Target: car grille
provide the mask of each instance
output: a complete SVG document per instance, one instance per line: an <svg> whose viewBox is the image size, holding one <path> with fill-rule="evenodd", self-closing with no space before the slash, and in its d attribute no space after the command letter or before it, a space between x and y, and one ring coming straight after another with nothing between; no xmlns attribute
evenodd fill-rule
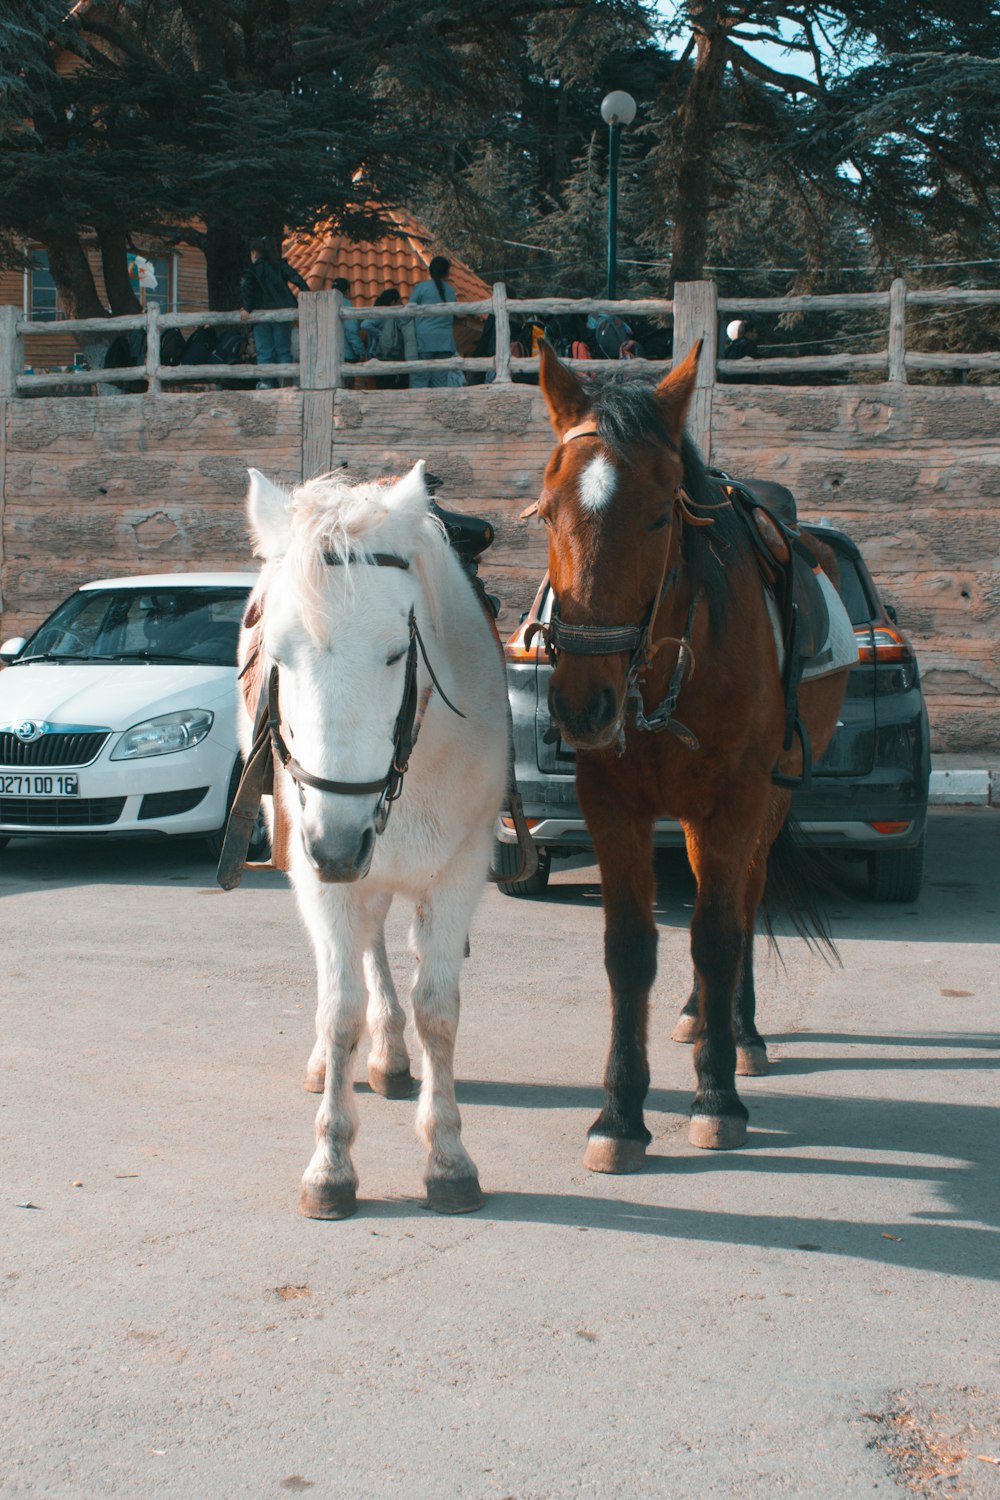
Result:
<svg viewBox="0 0 1000 1500"><path fill-rule="evenodd" d="M110 730L100 729L94 731L46 733L34 741L25 743L10 731L0 732L0 767L26 767L85 766L94 760L109 737Z"/></svg>
<svg viewBox="0 0 1000 1500"><path fill-rule="evenodd" d="M20 797L0 797L0 826L6 827L53 829L106 826L114 823L120 818L125 806L126 798L58 798L32 799Z"/></svg>

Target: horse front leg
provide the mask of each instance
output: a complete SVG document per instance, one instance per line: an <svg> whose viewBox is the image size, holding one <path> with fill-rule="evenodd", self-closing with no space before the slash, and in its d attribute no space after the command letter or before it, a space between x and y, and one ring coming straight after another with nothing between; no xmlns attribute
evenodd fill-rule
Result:
<svg viewBox="0 0 1000 1500"><path fill-rule="evenodd" d="M612 1017L610 1046L604 1080L605 1106L589 1129L584 1164L591 1172L628 1173L641 1169L651 1136L644 1123L643 1108L650 1080L647 1052L648 999L656 974L657 931L652 913L655 890L652 818L625 816L618 808L611 819L604 811L607 802L601 796L599 805L584 807L600 865L605 922L605 965L609 980Z"/></svg>
<svg viewBox="0 0 1000 1500"><path fill-rule="evenodd" d="M367 995L361 962L367 925L364 909L338 895L318 894L315 901L303 902L300 888L300 901L315 947L318 979L317 1042L309 1067L314 1065L317 1051L322 1050L323 1096L315 1121L316 1148L302 1179L299 1208L306 1217L340 1220L356 1212L358 1180L351 1157L351 1147L358 1128L353 1089L354 1060L363 1028Z"/></svg>
<svg viewBox="0 0 1000 1500"><path fill-rule="evenodd" d="M731 1149L745 1144L748 1112L737 1094L735 1079L737 1055L734 1028L734 1009L743 966L744 944L744 901L749 861L740 848L738 839L727 839L723 830L715 828L711 844L688 828L689 855L699 884L691 931L691 949L699 1001L699 1022L694 1055L698 1087L691 1109L690 1144L709 1149Z"/></svg>
<svg viewBox="0 0 1000 1500"><path fill-rule="evenodd" d="M425 1181L428 1207L440 1213L471 1212L484 1204L476 1166L462 1145L460 1116L455 1095L454 1052L460 1009L459 976L473 910L479 895L487 856L484 848L482 860L462 861L461 877L437 888L417 906L411 935L419 964L412 997L415 1024L423 1051L423 1077L416 1119L416 1131L429 1150Z"/></svg>

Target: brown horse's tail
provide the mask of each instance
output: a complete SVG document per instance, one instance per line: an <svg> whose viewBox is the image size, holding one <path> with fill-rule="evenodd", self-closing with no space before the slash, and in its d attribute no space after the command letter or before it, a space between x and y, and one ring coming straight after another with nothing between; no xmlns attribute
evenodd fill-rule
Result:
<svg viewBox="0 0 1000 1500"><path fill-rule="evenodd" d="M780 959L780 951L773 923L779 915L784 915L811 949L831 964L842 965L821 900L824 895L835 895L842 900L845 893L829 857L812 843L790 814L786 819L770 851L765 890L759 913L760 925L769 945Z"/></svg>

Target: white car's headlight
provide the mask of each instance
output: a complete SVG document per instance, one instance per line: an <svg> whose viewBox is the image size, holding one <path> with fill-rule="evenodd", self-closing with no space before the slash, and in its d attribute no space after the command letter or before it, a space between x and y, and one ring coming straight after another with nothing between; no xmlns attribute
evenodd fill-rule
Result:
<svg viewBox="0 0 1000 1500"><path fill-rule="evenodd" d="M206 738L212 727L214 716L212 712L202 709L188 709L156 717L142 722L126 730L110 757L113 761L168 754L192 748Z"/></svg>

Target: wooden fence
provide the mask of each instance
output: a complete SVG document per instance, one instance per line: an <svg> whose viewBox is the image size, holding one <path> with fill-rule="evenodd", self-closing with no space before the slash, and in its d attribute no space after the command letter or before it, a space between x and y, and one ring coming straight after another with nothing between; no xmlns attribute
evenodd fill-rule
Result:
<svg viewBox="0 0 1000 1500"><path fill-rule="evenodd" d="M0 397L66 392L75 387L113 389L121 384L145 381L148 394L157 395L165 388L227 380L294 379L307 390L335 390L357 377L449 370L490 375L498 384L537 368L537 358L512 358L509 325L510 313L544 319L560 314L603 314L672 322L674 355L683 355L699 337L704 341L700 384L711 387L718 372L731 382L777 374L807 377L820 373L881 377L892 383L905 383L911 371L1000 371L1000 352L924 352L907 347L907 310L925 306L941 310L1000 303L1000 291L952 288L937 290L910 289L898 278L887 292L754 298L719 297L712 282L679 283L673 299L622 300L549 298L509 299L504 284L496 284L488 301L384 308L348 307L338 291L303 294L296 308L251 313L248 324L290 323L299 325L300 359L292 364L242 365L166 365L160 357L163 331L240 325L240 312L162 313L154 302L139 316L59 321L60 331L108 345L116 336L142 330L145 335L145 361L128 367L37 373L24 369L24 338L53 332L51 323L26 320L15 307L0 307ZM876 352L786 356L727 362L718 358L719 321L733 316L858 313L885 312L886 348ZM370 318L406 321L439 316L444 312L458 317L495 318L496 348L492 358L456 357L448 361L346 361L344 324ZM628 363L631 371L663 372L671 362L639 358ZM604 361L569 361L586 370Z"/></svg>

